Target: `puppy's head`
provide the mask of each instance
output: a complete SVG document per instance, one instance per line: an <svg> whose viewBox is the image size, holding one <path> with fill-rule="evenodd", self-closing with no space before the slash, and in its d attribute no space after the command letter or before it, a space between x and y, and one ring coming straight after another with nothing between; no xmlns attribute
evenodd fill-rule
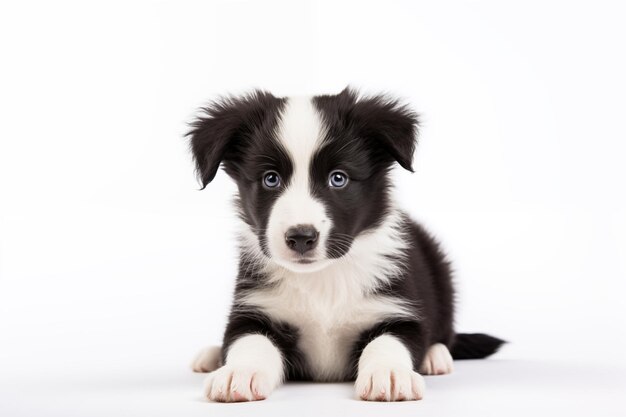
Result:
<svg viewBox="0 0 626 417"><path fill-rule="evenodd" d="M274 262L292 271L307 272L319 270L348 253L355 238L364 232L380 225L389 209L389 194L388 171L396 161L405 169L411 170L417 130L417 115L397 101L384 96L361 97L353 90L347 89L337 95L328 95L309 98L278 98L266 92L255 92L238 98L226 98L210 104L193 124L190 133L191 147L203 188L212 181L221 164L238 185L240 217L254 233L260 250Z"/></svg>

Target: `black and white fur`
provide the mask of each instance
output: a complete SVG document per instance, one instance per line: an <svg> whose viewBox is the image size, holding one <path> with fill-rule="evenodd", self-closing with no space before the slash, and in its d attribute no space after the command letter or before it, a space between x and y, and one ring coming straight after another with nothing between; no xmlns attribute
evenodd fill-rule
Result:
<svg viewBox="0 0 626 417"><path fill-rule="evenodd" d="M343 381L356 379L356 395L365 400L421 400L425 389L422 374L444 374L452 371L452 358L483 358L495 352L503 341L486 335L455 334L453 328L453 291L450 268L436 241L393 202L388 173L395 163L411 171L418 123L416 114L396 100L385 96L364 97L349 88L337 95L283 98L259 91L240 97L223 98L205 108L189 133L192 151L203 186L210 183L221 164L238 185L237 207L241 221L239 270L232 308L221 348L209 348L201 352L192 366L195 371L210 373L205 382L205 396L214 401L243 401L265 399L283 380ZM311 232L311 238L298 247L290 237L294 230ZM330 175L339 172L348 180L340 187L333 186ZM276 177L265 180L272 172L279 177L279 185L274 187Z"/></svg>

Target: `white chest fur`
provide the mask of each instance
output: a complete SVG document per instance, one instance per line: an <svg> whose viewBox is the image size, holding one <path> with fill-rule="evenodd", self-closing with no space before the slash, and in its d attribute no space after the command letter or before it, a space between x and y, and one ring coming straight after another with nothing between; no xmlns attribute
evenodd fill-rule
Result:
<svg viewBox="0 0 626 417"><path fill-rule="evenodd" d="M325 381L340 380L344 378L349 370L347 366L351 349L360 333L386 317L407 315L406 309L401 300L389 297L363 294L362 288L349 288L353 283L342 280L342 276L333 273L332 266L318 273L302 274L294 274L282 271L286 274L274 288L247 294L243 299L243 303L257 307L273 319L285 322L297 328L299 333L299 349L305 354L311 374L316 380Z"/></svg>
<svg viewBox="0 0 626 417"><path fill-rule="evenodd" d="M380 227L355 239L349 255L336 261L320 271L308 273L295 273L269 262L267 266L268 277L273 286L265 289L257 289L241 295L235 302L240 305L246 305L258 308L274 320L286 322L299 330L299 349L304 353L311 373L314 379L322 381L340 380L346 377L351 350L360 333L386 318L412 315L403 299L373 294L375 289L397 276L401 266L397 259L402 257L405 248L399 235L398 217L393 216Z"/></svg>

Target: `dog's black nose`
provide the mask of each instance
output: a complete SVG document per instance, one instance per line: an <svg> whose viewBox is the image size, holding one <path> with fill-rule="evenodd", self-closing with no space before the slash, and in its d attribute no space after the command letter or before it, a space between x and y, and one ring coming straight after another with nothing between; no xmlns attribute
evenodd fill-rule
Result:
<svg viewBox="0 0 626 417"><path fill-rule="evenodd" d="M289 248L301 254L313 249L316 247L319 233L312 225L298 225L288 229L285 235L286 243Z"/></svg>

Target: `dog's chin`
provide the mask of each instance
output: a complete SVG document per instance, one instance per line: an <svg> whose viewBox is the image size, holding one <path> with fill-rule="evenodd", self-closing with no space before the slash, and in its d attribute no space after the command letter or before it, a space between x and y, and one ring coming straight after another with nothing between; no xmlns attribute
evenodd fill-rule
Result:
<svg viewBox="0 0 626 417"><path fill-rule="evenodd" d="M290 271L298 273L309 273L316 272L322 270L332 263L333 259L318 259L318 260L302 258L300 259L289 259L273 258L274 262L280 266Z"/></svg>

